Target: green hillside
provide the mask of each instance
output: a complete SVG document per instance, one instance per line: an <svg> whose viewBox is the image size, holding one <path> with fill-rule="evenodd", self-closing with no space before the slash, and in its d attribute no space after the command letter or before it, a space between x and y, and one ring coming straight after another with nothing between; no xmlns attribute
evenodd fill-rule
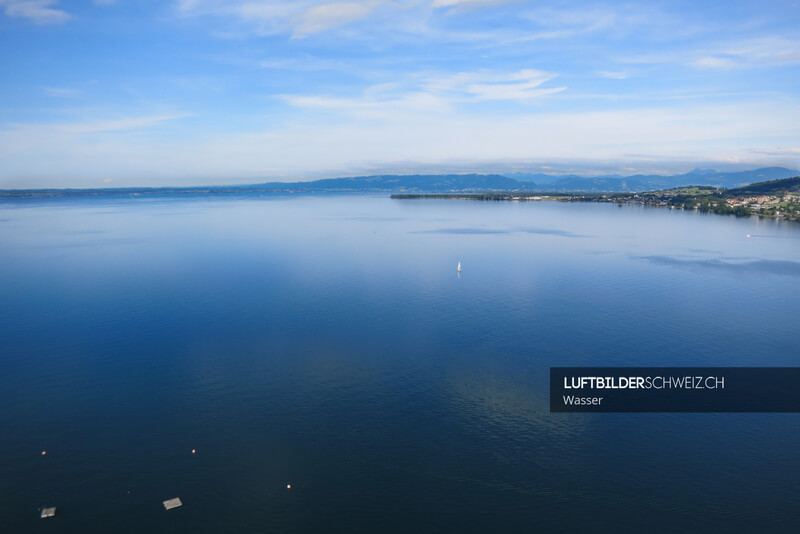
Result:
<svg viewBox="0 0 800 534"><path fill-rule="evenodd" d="M760 182L737 188L727 190L726 194L732 196L765 195L776 194L790 192L800 192L800 176L796 177Z"/></svg>

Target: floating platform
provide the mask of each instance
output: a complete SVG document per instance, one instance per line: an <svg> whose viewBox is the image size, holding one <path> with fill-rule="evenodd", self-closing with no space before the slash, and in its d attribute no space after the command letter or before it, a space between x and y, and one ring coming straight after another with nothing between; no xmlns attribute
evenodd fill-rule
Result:
<svg viewBox="0 0 800 534"><path fill-rule="evenodd" d="M182 502L181 502L180 498L174 498L162 502L166 510L168 510L182 506Z"/></svg>
<svg viewBox="0 0 800 534"><path fill-rule="evenodd" d="M41 512L41 518L47 518L52 517L54 516L56 512L56 508L54 507L51 507L47 508L43 508Z"/></svg>

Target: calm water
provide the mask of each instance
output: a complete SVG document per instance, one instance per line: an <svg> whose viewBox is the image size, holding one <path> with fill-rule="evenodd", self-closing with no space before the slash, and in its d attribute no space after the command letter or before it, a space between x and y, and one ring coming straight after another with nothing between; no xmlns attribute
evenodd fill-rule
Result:
<svg viewBox="0 0 800 534"><path fill-rule="evenodd" d="M557 365L800 365L800 225L654 209L591 204L406 201L364 196L278 196L269 198L117 199L19 201L0 203L0 532L105 533L419 532L722 531L798 532L800 521L800 414L549 414L548 368ZM166 513L160 501L178 496L184 507ZM56 518L38 518L41 506L57 506Z"/></svg>

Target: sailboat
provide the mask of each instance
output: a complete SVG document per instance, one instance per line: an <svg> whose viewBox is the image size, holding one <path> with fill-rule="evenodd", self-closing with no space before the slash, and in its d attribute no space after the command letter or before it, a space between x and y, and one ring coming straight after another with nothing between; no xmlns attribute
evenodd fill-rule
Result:
<svg viewBox="0 0 800 534"><path fill-rule="evenodd" d="M459 260L457 267L457 272L459 272L459 274L462 270L461 262Z"/></svg>

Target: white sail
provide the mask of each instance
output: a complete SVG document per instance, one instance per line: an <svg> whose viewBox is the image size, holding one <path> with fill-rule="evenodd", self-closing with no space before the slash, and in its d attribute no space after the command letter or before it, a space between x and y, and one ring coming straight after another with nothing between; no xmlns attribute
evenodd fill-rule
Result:
<svg viewBox="0 0 800 534"><path fill-rule="evenodd" d="M457 268L458 273L459 271L460 273L462 269L461 265L461 263L459 260Z"/></svg>

